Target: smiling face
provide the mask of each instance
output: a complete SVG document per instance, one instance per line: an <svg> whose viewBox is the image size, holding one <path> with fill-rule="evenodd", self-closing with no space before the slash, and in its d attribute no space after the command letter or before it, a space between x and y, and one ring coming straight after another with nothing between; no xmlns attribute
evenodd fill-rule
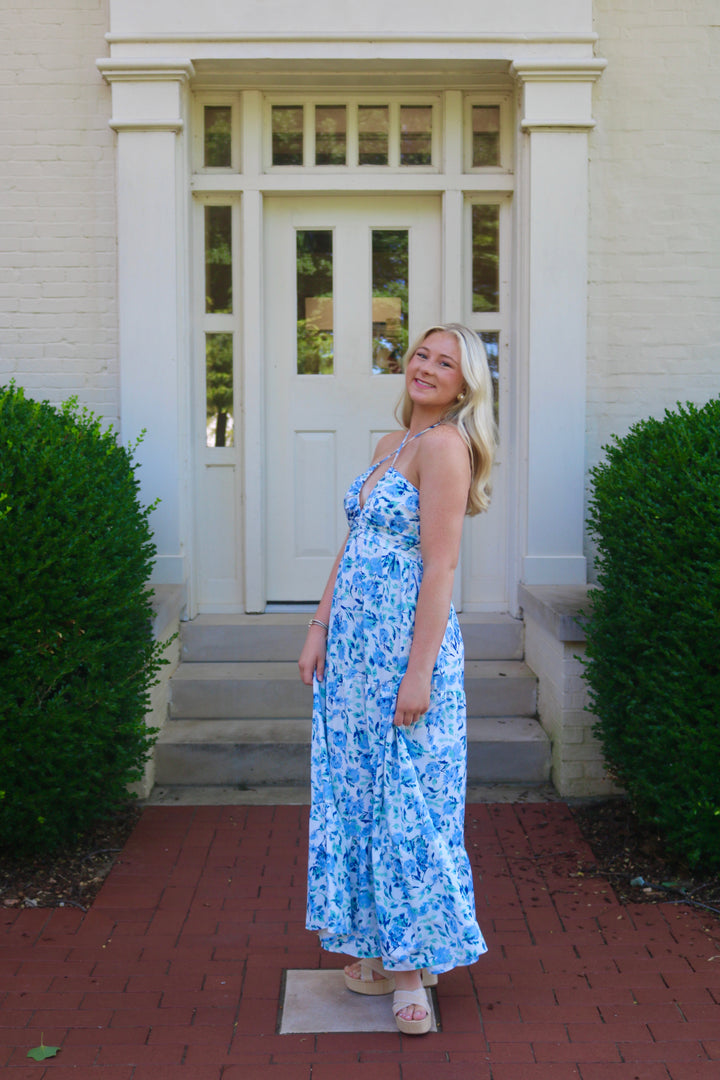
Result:
<svg viewBox="0 0 720 1080"><path fill-rule="evenodd" d="M454 334L443 331L435 331L428 335L415 351L408 362L405 375L407 392L414 406L433 411L441 418L455 402L465 385L461 367L460 346Z"/></svg>

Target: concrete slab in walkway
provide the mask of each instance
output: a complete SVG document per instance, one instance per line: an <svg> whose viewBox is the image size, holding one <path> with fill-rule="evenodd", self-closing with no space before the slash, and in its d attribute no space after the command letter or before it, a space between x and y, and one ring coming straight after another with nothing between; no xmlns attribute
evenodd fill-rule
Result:
<svg viewBox="0 0 720 1080"><path fill-rule="evenodd" d="M592 872L592 856L563 803L470 804L466 834L475 880L478 915L490 950L477 964L440 976L437 998L442 1030L417 1039L389 1031L278 1033L279 998L286 971L297 969L333 972L344 958L321 952L315 936L304 931L307 806L154 806L147 809L89 913L71 909L0 912L0 1066L4 1080L341 1080L717 1080L720 1072L720 924L684 905L621 907L609 882ZM61 1048L56 1058L36 1064L26 1056L41 1041Z"/></svg>
<svg viewBox="0 0 720 1080"><path fill-rule="evenodd" d="M279 1033L361 1032L398 1031L392 1012L390 995L370 996L351 993L346 990L343 974L340 970L287 970L280 1003ZM437 1024L433 1010L432 1030L437 1031ZM429 1007L433 1005L431 993L428 997Z"/></svg>

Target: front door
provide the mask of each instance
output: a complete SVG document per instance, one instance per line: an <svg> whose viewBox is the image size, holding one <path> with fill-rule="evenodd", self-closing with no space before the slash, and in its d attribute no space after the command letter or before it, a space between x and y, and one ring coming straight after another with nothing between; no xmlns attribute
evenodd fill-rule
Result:
<svg viewBox="0 0 720 1080"><path fill-rule="evenodd" d="M367 467L379 436L398 427L392 413L404 385L399 363L410 340L440 317L441 271L440 198L429 195L268 197L265 204L265 350L267 599L271 602L312 602L319 598L346 530L342 498L352 479Z"/></svg>

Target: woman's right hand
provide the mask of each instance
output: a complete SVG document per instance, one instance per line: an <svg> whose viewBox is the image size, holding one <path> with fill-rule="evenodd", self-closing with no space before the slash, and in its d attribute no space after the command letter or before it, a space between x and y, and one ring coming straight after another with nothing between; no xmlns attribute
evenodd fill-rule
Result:
<svg viewBox="0 0 720 1080"><path fill-rule="evenodd" d="M313 685L313 675L317 676L318 681L322 682L324 674L326 650L326 632L323 627L314 625L308 629L305 641L298 663L302 682L307 685Z"/></svg>

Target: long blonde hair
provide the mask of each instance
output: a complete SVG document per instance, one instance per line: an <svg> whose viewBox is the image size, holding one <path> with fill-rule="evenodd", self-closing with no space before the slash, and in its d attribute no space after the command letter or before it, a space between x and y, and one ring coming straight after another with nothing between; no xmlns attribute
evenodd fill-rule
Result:
<svg viewBox="0 0 720 1080"><path fill-rule="evenodd" d="M477 334L461 324L450 323L431 326L415 340L403 358L403 371L414 353L431 334L438 332L451 333L458 341L462 373L465 384L464 397L451 405L441 422L454 425L468 448L472 472L466 511L466 515L473 516L488 508L492 489L490 479L497 442L497 431L494 418L492 380L483 343ZM405 388L395 411L396 418L405 428L409 428L413 409L413 403Z"/></svg>

